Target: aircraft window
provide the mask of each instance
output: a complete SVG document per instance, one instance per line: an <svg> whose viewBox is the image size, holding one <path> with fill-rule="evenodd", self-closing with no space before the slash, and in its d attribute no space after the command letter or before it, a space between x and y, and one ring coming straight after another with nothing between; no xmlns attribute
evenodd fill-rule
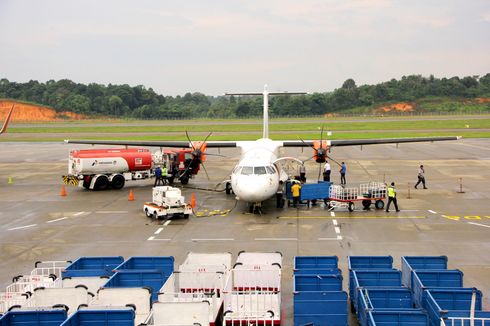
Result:
<svg viewBox="0 0 490 326"><path fill-rule="evenodd" d="M267 174L266 173L266 168L263 166L259 166L261 167L255 167L254 170L254 174L259 175Z"/></svg>
<svg viewBox="0 0 490 326"><path fill-rule="evenodd" d="M244 175L249 175L253 174L253 167L244 166L241 171L241 174Z"/></svg>
<svg viewBox="0 0 490 326"><path fill-rule="evenodd" d="M271 174L275 174L275 171L273 167L271 166L267 166L266 168L268 173Z"/></svg>

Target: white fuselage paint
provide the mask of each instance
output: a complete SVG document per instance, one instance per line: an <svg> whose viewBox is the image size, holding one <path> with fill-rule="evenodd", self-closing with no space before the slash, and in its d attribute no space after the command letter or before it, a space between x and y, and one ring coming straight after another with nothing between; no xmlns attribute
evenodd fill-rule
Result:
<svg viewBox="0 0 490 326"><path fill-rule="evenodd" d="M278 149L282 146L282 142L278 141L273 141L267 138L262 138L255 141L242 141L238 143L242 150L240 160L233 171L231 178L231 186L238 200L254 203L261 202L270 198L275 194L279 186L281 172L279 167L272 163L279 157ZM274 173L256 174L255 173L247 174L242 173L240 168L247 167L270 167L274 165Z"/></svg>

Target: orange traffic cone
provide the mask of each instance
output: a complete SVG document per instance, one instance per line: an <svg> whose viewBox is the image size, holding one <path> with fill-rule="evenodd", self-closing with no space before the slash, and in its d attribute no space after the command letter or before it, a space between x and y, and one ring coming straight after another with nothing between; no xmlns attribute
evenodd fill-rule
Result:
<svg viewBox="0 0 490 326"><path fill-rule="evenodd" d="M191 198L191 202L190 204L193 209L195 208L195 195L196 194L192 193Z"/></svg>
<svg viewBox="0 0 490 326"><path fill-rule="evenodd" d="M132 190L130 190L129 197L128 196L128 201L134 201L134 194Z"/></svg>
<svg viewBox="0 0 490 326"><path fill-rule="evenodd" d="M67 196L67 193L64 185L62 185L60 196Z"/></svg>

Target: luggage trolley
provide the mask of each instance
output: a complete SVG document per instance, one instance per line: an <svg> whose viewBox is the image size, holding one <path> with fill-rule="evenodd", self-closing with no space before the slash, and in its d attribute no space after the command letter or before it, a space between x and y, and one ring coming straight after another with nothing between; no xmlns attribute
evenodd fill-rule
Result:
<svg viewBox="0 0 490 326"><path fill-rule="evenodd" d="M370 182L368 183L360 184L359 188L355 187L348 188L338 185L331 185L330 187L328 205L329 209L332 210L336 208L347 208L350 212L354 211L355 206L354 202L361 202L364 208L365 209L369 209L373 201L376 209L384 209L384 199L386 199L386 184L378 182Z"/></svg>

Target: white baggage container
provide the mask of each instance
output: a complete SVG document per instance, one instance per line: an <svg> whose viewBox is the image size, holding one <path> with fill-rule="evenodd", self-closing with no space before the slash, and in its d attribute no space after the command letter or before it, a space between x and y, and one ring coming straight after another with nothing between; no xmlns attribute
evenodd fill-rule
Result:
<svg viewBox="0 0 490 326"><path fill-rule="evenodd" d="M102 277L96 276L98 277L67 277L63 278L62 283L62 288L70 288L75 287L79 285L82 285L87 287L89 293L96 294L99 289L108 281L108 277Z"/></svg>
<svg viewBox="0 0 490 326"><path fill-rule="evenodd" d="M32 293L32 297L26 302L25 306L32 307L51 307L57 305L66 305L70 314L76 311L80 305L87 305L93 299L92 295L88 293L87 289L83 287L78 287L76 288L38 288Z"/></svg>
<svg viewBox="0 0 490 326"><path fill-rule="evenodd" d="M209 322L209 304L206 302L186 302L182 303L164 302L157 302L153 304L152 315L148 325L163 326L192 326L196 325L205 326L214 326L215 322Z"/></svg>
<svg viewBox="0 0 490 326"><path fill-rule="evenodd" d="M227 252L221 253L201 253L189 252L183 264L179 266L179 271L207 271L208 268L212 268L212 266L217 266L210 271L216 271L221 270L217 267L223 267L223 271L229 271L231 268L232 254Z"/></svg>
<svg viewBox="0 0 490 326"><path fill-rule="evenodd" d="M237 262L234 266L229 275L225 286L224 295L224 319L223 321L225 325L279 325L281 321L280 311L281 297L281 271L282 257L281 253L241 252L238 257Z"/></svg>
<svg viewBox="0 0 490 326"><path fill-rule="evenodd" d="M165 303L173 303L206 302L207 306L207 319L209 324L214 324L218 318L223 306L223 291L225 279L223 272L219 271L216 272L210 271L203 272L179 271L173 273L167 280L159 292L158 301Z"/></svg>

